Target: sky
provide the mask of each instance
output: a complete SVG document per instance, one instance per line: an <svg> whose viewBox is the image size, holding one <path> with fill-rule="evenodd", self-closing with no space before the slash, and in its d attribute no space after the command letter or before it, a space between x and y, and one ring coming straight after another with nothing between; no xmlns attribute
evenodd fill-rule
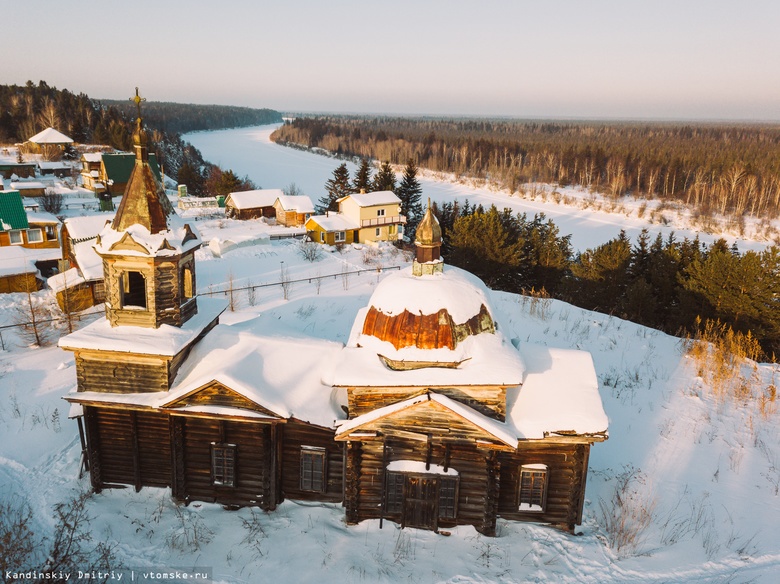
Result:
<svg viewBox="0 0 780 584"><path fill-rule="evenodd" d="M470 0L327 0L139 0L118 2L114 0L2 0L2 48L0 83L41 81L95 98L129 99L136 85L149 100L268 107L286 112L338 112L567 118L733 120L780 121L780 3L775 0Z"/></svg>

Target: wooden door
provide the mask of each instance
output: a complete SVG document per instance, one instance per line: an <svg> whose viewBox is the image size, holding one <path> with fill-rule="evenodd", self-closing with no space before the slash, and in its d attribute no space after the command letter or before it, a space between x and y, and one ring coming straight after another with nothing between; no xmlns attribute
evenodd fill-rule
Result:
<svg viewBox="0 0 780 584"><path fill-rule="evenodd" d="M439 482L438 478L430 477L408 476L405 482L402 521L402 527L411 527L424 529L437 530L438 524L438 512Z"/></svg>

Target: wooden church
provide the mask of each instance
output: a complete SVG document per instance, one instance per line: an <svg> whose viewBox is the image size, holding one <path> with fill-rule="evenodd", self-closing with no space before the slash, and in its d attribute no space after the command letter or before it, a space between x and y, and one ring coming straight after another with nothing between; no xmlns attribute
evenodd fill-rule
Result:
<svg viewBox="0 0 780 584"><path fill-rule="evenodd" d="M358 313L347 345L315 338L266 336L254 320L232 325L218 324L224 301L197 297L194 252L202 244L197 230L177 216L148 163L147 138L139 111L134 138L136 163L115 219L103 229L94 248L103 260L106 289L105 318L61 339L60 346L75 353L77 387L65 397L84 431L83 444L94 490L117 486L170 488L175 499L274 509L284 498L343 502L347 524L369 519L391 520L404 526L435 530L460 524L472 525L483 534L494 535L497 517L551 524L570 531L581 522L590 445L607 438L607 423L590 354L508 342L494 319L486 286L469 272L445 266L440 256L441 230L429 208L418 229L414 266L381 281L367 306Z"/></svg>

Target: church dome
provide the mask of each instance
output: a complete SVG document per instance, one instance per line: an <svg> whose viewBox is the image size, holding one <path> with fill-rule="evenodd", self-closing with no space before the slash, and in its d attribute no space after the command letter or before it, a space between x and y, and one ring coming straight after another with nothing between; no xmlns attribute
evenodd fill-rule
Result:
<svg viewBox="0 0 780 584"><path fill-rule="evenodd" d="M378 285L369 302L369 306L362 328L362 334L389 342L398 350L408 347L423 349L453 349L469 336L495 332L495 327L487 296L487 289L483 282L468 272L450 266L445 272L419 276L407 269L388 277Z"/></svg>

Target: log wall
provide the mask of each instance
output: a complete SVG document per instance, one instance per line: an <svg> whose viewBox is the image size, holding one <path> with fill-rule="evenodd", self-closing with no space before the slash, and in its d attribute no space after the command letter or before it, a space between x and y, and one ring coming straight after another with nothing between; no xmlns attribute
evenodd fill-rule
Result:
<svg viewBox="0 0 780 584"><path fill-rule="evenodd" d="M334 430L305 424L291 419L282 429L283 435L281 479L282 494L284 498L338 502L343 501L343 474L344 464L343 445L334 441ZM309 446L327 449L326 471L327 477L326 489L324 493L305 491L300 489L301 450L303 446Z"/></svg>
<svg viewBox="0 0 780 584"><path fill-rule="evenodd" d="M208 501L231 505L254 505L267 510L275 507L277 498L272 491L274 484L274 449L272 445L270 424L223 421L213 419L185 417L183 427L182 452L177 451L174 456L183 458L185 492L177 494L182 499ZM214 485L211 472L211 442L236 444L235 483L233 487Z"/></svg>
<svg viewBox="0 0 780 584"><path fill-rule="evenodd" d="M499 498L498 513L501 517L517 520L550 523L573 532L575 525L581 523L589 449L590 444L545 444L521 443L516 453L502 453L498 456L501 463L501 490ZM544 512L518 512L520 467L525 464L545 464L548 468L546 506Z"/></svg>

